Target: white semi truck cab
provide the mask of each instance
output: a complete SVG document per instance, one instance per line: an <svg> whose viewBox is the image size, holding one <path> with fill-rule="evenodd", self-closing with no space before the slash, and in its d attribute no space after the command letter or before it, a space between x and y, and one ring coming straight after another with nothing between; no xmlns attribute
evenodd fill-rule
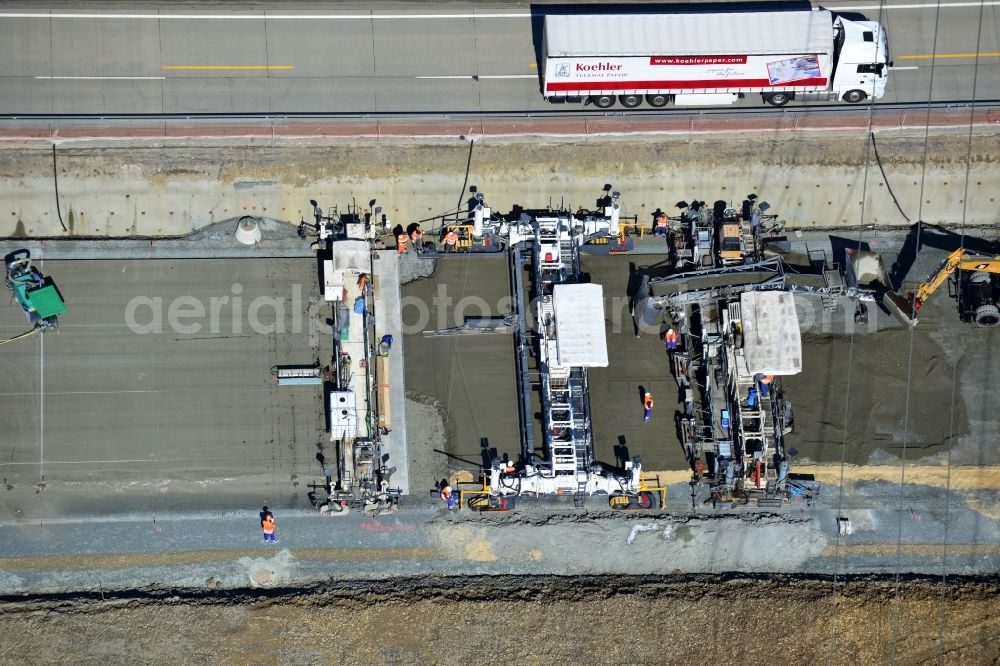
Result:
<svg viewBox="0 0 1000 666"><path fill-rule="evenodd" d="M878 22L848 20L827 10L767 11L729 11L721 4L718 9L648 14L550 14L545 17L543 44L543 93L550 102L584 101L606 109L618 103L632 109L645 102L648 106L729 104L752 93L760 94L763 102L780 107L792 100L835 100L853 103L883 97L890 69L888 37Z"/></svg>
<svg viewBox="0 0 1000 666"><path fill-rule="evenodd" d="M851 103L859 103L868 97L879 99L884 95L890 67L888 40L884 29L879 23L870 21L849 21L838 17L834 23L835 57L835 68L831 91L831 96Z"/></svg>

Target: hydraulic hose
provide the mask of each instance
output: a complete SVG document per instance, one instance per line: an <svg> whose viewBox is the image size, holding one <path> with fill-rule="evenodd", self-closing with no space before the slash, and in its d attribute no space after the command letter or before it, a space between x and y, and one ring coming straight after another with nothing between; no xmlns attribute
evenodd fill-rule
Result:
<svg viewBox="0 0 1000 666"><path fill-rule="evenodd" d="M38 333L42 329L38 328L34 328L14 337L8 339L0 340L0 345L6 344L24 338L32 336Z"/></svg>

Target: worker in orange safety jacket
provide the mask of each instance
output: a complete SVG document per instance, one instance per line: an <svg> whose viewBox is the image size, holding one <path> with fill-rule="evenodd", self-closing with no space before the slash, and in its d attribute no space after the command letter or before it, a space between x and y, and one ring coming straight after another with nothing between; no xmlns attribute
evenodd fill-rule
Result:
<svg viewBox="0 0 1000 666"><path fill-rule="evenodd" d="M418 225L411 225L413 228L408 233L412 245L419 254L422 247L423 232Z"/></svg>
<svg viewBox="0 0 1000 666"><path fill-rule="evenodd" d="M677 349L679 342L679 336L673 328L669 328L664 335L664 339L666 350L670 353Z"/></svg>
<svg viewBox="0 0 1000 666"><path fill-rule="evenodd" d="M275 535L275 522L272 514L268 513L262 521L263 537L265 542L277 543Z"/></svg>
<svg viewBox="0 0 1000 666"><path fill-rule="evenodd" d="M658 211L655 216L654 235L660 235L667 236L668 228L668 219L665 213Z"/></svg>

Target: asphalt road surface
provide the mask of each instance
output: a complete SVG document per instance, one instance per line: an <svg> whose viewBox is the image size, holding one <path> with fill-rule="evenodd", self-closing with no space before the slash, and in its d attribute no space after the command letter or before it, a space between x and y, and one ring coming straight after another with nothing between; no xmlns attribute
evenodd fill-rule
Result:
<svg viewBox="0 0 1000 666"><path fill-rule="evenodd" d="M527 3L380 2L373 5L318 4L295 8L284 4L222 4L207 10L171 2L112 7L86 2L0 3L0 114L111 114L350 112L354 113L531 111L552 108L541 98L537 56L540 22ZM887 25L895 68L883 102L989 99L1000 98L1000 1L887 3L865 1L833 3L828 9L862 13ZM759 106L759 97L751 95L741 105Z"/></svg>

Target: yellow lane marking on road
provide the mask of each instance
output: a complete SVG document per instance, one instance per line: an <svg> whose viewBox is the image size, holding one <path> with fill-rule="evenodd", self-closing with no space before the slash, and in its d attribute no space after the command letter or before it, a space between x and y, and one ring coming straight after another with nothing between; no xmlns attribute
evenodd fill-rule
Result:
<svg viewBox="0 0 1000 666"><path fill-rule="evenodd" d="M149 552L114 554L80 555L41 555L26 557L0 558L0 570L8 571L114 569L136 566L176 566L184 564L235 560L241 558L268 558L277 556L277 551L262 547L211 551L165 552L159 553ZM436 549L415 547L411 548L290 548L290 552L296 559L326 561L405 559L423 559L442 556Z"/></svg>
<svg viewBox="0 0 1000 666"><path fill-rule="evenodd" d="M966 58L973 59L977 57L983 58L988 57L1000 57L1000 52L984 52L982 53L969 53L929 54L899 55L894 59L903 60L930 59L955 59Z"/></svg>
<svg viewBox="0 0 1000 666"><path fill-rule="evenodd" d="M232 70L291 70L295 67L291 65L164 65L160 69L170 71L176 71L180 70L189 71L200 71L205 70L209 71Z"/></svg>

